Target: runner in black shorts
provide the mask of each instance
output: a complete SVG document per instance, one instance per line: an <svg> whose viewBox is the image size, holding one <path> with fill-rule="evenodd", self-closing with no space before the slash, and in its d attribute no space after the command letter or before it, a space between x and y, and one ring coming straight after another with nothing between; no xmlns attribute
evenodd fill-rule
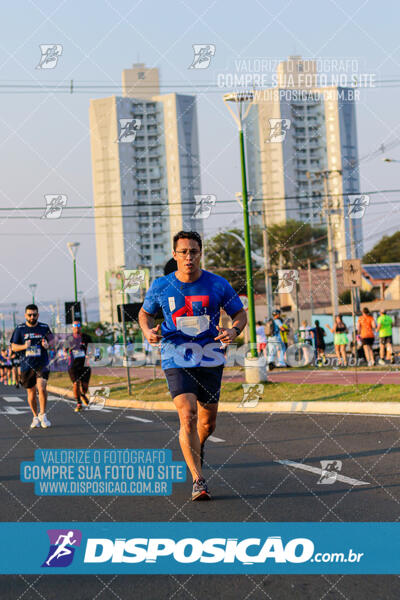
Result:
<svg viewBox="0 0 400 600"><path fill-rule="evenodd" d="M89 403L86 393L87 394L91 372L90 367L85 366L86 355L88 344L92 342L91 337L86 334L81 332L81 322L76 320L72 323L73 333L67 340L68 356L68 372L73 385L74 396L77 402L75 412L82 410L82 399L87 406Z"/></svg>
<svg viewBox="0 0 400 600"><path fill-rule="evenodd" d="M193 478L192 500L207 500L211 497L202 472L205 442L215 429L224 360L223 348L238 336L246 324L246 313L236 292L224 278L201 269L202 240L198 233L181 231L173 237L173 256L177 263L177 271L155 280L148 291L139 315L139 323L149 344L161 346L162 367L165 373L169 389L179 414L180 424L179 440L184 457ZM232 318L232 327L225 329L219 328L220 312L221 307ZM161 326L154 327L154 316L160 307L163 311L164 321Z"/></svg>
<svg viewBox="0 0 400 600"><path fill-rule="evenodd" d="M49 375L49 362L47 350L49 346L49 342L53 339L53 335L48 325L38 321L38 309L36 305L32 304L25 307L25 322L17 326L13 333L10 342L12 351L21 354L20 375L20 382L27 391L28 402L33 414L33 420L31 424L31 428L39 427L48 428L51 424L46 415L47 393L47 382ZM40 412L38 413L37 409L36 388L38 389Z"/></svg>

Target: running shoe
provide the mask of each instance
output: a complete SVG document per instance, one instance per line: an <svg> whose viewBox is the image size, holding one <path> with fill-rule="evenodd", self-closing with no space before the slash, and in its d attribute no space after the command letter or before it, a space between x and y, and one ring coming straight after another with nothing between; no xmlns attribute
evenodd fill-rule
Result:
<svg viewBox="0 0 400 600"><path fill-rule="evenodd" d="M385 366L386 364L385 360L383 359L379 359L378 364L382 366Z"/></svg>
<svg viewBox="0 0 400 600"><path fill-rule="evenodd" d="M201 467L203 467L204 457L204 441L201 445L200 454Z"/></svg>
<svg viewBox="0 0 400 600"><path fill-rule="evenodd" d="M211 495L208 489L206 482L204 478L199 478L193 483L192 496L192 502L197 500L201 501L206 500L211 500Z"/></svg>
<svg viewBox="0 0 400 600"><path fill-rule="evenodd" d="M82 403L77 403L76 408L75 406L74 412L80 412L82 409L83 408Z"/></svg>
<svg viewBox="0 0 400 600"><path fill-rule="evenodd" d="M51 426L51 422L48 419L46 413L42 413L44 414L39 414L38 417L40 424L42 428L46 428Z"/></svg>
<svg viewBox="0 0 400 600"><path fill-rule="evenodd" d="M33 419L31 424L30 427L30 428L34 429L32 428L40 427L41 425L39 418L36 415Z"/></svg>

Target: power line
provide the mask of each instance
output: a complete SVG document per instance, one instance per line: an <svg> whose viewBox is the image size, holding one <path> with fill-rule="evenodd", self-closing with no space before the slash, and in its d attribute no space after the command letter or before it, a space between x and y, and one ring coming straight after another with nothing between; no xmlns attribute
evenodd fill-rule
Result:
<svg viewBox="0 0 400 600"><path fill-rule="evenodd" d="M393 189L389 190L378 190L362 192L354 192L319 194L315 196L303 195L277 197L253 198L252 202L259 202L296 200L303 201L312 200L315 204L319 199L330 198L341 198L345 196L358 196L362 195L369 196L379 194L383 194L400 193L400 189ZM81 210L135 208L149 209L155 207L162 207L166 208L176 205L195 205L194 200L189 201L160 203L160 202L122 204L87 205L67 206L63 207L63 211L70 210ZM25 210L40 211L45 211L47 207L41 206L21 207L0 207L0 212L7 211L21 211ZM292 211L299 211L298 207L278 209L274 207L267 209L274 213L280 210L285 212ZM390 200L378 201L373 204L386 204L400 201L400 197L399 200ZM217 204L226 203L237 203L236 199L230 200L217 200ZM248 206L251 213L251 201ZM311 208L319 209L319 205ZM119 218L125 218L125 216L118 215ZM310 207L304 207L304 211L310 208ZM230 214L228 213L215 213L218 214ZM145 218L149 215L141 215ZM142 216L139 214L133 216ZM103 216L108 217L108 215Z"/></svg>

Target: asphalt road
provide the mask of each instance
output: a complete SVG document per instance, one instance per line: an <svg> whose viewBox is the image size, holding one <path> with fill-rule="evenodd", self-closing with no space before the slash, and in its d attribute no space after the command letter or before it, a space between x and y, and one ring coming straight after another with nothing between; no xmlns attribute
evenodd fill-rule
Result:
<svg viewBox="0 0 400 600"><path fill-rule="evenodd" d="M194 503L190 501L191 481L174 485L172 497L39 497L34 495L33 484L19 482L20 461L32 460L35 448L171 448L174 460L181 460L177 435L178 420L174 413L109 409L74 413L72 404L55 396L49 403L48 415L53 424L52 428L29 430L31 416L27 410L23 390L0 385L0 495L1 517L3 521L333 521L396 521L400 515L399 431L400 419L392 417L290 414L220 414L214 437L206 446L206 475L213 497L211 503ZM181 576L23 576L0 576L0 599L5 599L117 599L122 600L138 596L148 599L218 598L279 600L288 598L385 600L400 597L400 578L392 576ZM336 461L338 476L334 484L320 483L321 460Z"/></svg>

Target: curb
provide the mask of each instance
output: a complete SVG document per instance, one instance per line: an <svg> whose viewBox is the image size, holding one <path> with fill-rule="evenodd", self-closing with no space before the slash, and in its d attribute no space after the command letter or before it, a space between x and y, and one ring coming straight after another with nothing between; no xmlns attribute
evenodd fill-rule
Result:
<svg viewBox="0 0 400 600"><path fill-rule="evenodd" d="M357 402L323 401L295 402L283 401L281 402L261 402L257 406L253 407L240 406L235 403L223 402L219 402L219 412L242 413L307 413L312 414L319 413L324 414L335 413L348 414L391 415L393 416L400 415L400 402ZM120 400L106 399L105 406L116 408L127 408L154 411L176 411L175 404L171 401L152 401L148 402L144 401L124 399ZM69 398L74 399L73 393L63 388L55 386L48 386L47 389L52 393L56 393Z"/></svg>

